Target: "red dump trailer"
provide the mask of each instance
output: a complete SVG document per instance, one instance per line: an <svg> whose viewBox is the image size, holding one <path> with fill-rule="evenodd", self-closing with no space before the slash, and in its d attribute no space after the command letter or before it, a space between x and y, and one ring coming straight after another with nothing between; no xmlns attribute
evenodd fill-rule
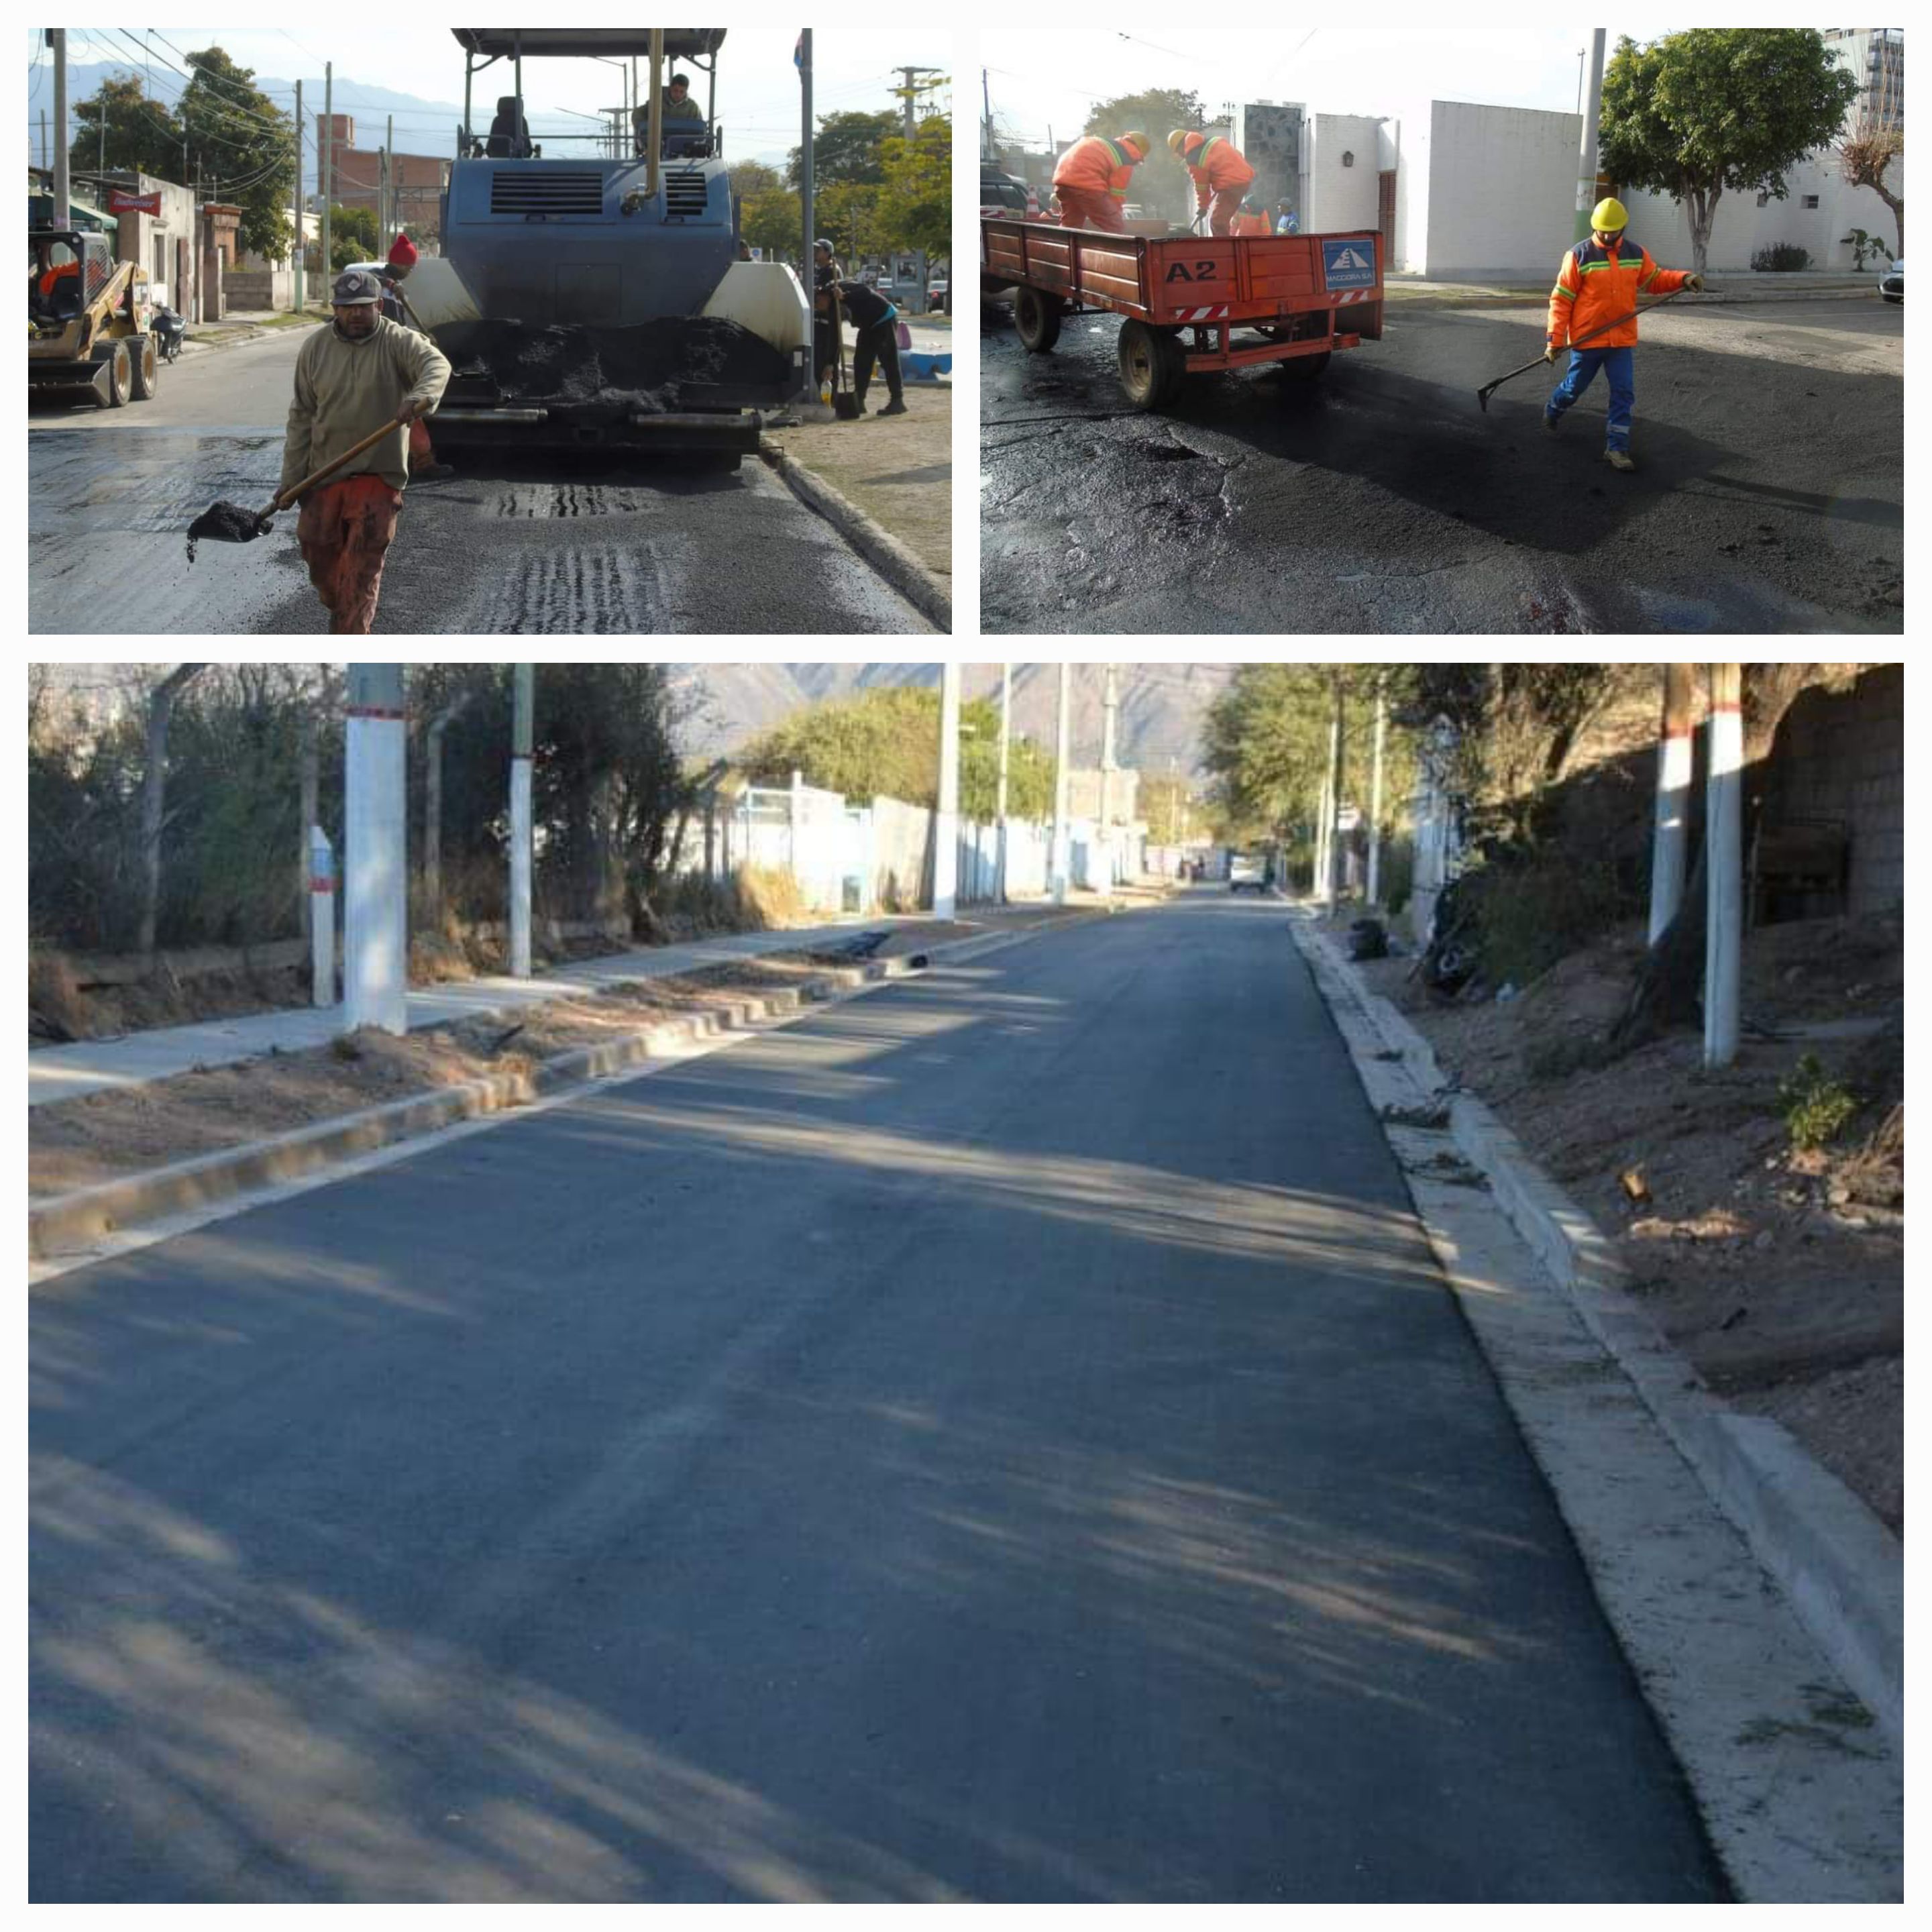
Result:
<svg viewBox="0 0 1932 1932"><path fill-rule="evenodd" d="M1259 363L1280 363L1285 374L1311 378L1322 373L1333 352L1381 338L1384 310L1380 236L1373 229L1337 234L1207 237L1180 234L1154 238L997 218L982 220L982 280L986 293L1012 291L1017 332L1030 352L1050 351L1067 313L1106 310L1124 316L1118 351L1121 386L1136 407L1156 411L1175 401L1186 375Z"/></svg>

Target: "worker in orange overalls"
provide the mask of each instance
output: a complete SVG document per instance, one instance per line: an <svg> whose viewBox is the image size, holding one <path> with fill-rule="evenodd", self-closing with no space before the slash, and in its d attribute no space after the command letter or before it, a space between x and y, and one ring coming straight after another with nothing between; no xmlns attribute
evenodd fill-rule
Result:
<svg viewBox="0 0 1932 1932"><path fill-rule="evenodd" d="M1568 251L1550 300L1546 362L1553 363L1570 340L1592 335L1603 324L1636 309L1640 294L1665 295L1683 287L1700 291L1705 284L1700 274L1660 269L1641 245L1627 237L1628 211L1618 200L1607 196L1592 211L1591 236ZM1610 386L1605 458L1615 470L1628 472L1636 467L1629 450L1634 399L1634 348L1639 336L1634 314L1622 327L1610 329L1585 348L1570 350L1568 368L1546 405L1544 426L1551 434L1601 368Z"/></svg>
<svg viewBox="0 0 1932 1932"><path fill-rule="evenodd" d="M1073 144L1058 160L1052 184L1060 202L1064 226L1097 229L1114 233L1127 232L1124 208L1132 170L1146 159L1149 137L1136 130L1114 138L1090 134Z"/></svg>
<svg viewBox="0 0 1932 1932"><path fill-rule="evenodd" d="M1193 181L1197 196L1197 213L1208 212L1210 232L1218 236L1234 233L1235 218L1246 192L1256 178L1256 171L1226 137L1192 130L1174 130L1167 136L1168 148L1182 160Z"/></svg>

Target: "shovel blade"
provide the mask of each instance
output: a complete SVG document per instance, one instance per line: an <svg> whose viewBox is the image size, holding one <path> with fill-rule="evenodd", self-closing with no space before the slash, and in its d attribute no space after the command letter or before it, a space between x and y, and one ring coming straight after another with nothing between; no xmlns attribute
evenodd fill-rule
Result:
<svg viewBox="0 0 1932 1932"><path fill-rule="evenodd" d="M261 512L224 501L217 501L190 526L188 534L190 539L242 543L251 542L264 533L260 523Z"/></svg>

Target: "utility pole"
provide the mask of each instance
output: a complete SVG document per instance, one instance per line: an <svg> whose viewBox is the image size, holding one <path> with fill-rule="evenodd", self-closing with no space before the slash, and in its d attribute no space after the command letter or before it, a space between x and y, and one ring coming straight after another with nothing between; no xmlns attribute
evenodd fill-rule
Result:
<svg viewBox="0 0 1932 1932"><path fill-rule="evenodd" d="M532 762L533 753L534 665L519 663L513 667L513 738L511 772L508 932L508 970L512 977L528 978L531 972L531 905L532 856Z"/></svg>
<svg viewBox="0 0 1932 1932"><path fill-rule="evenodd" d="M1339 820L1342 776L1343 694L1339 674L1334 680L1327 790L1328 805L1323 854L1322 901L1330 916L1334 915L1337 903L1336 876L1340 857Z"/></svg>
<svg viewBox="0 0 1932 1932"><path fill-rule="evenodd" d="M368 1024L399 1035L406 1031L406 715L402 664L350 664L349 670L345 779L345 1018L347 1030Z"/></svg>
<svg viewBox="0 0 1932 1932"><path fill-rule="evenodd" d="M1598 136L1606 29L1598 28L1592 31L1590 81L1583 104L1576 204L1574 240L1582 241L1591 231L1590 218L1596 200L1596 181L1598 163Z"/></svg>
<svg viewBox="0 0 1932 1932"><path fill-rule="evenodd" d="M1102 850L1106 853L1106 888L1110 896L1116 878L1114 858L1114 818L1116 732L1118 703L1118 665L1110 663L1106 666L1103 687L1103 726L1101 768L1100 835Z"/></svg>
<svg viewBox="0 0 1932 1932"><path fill-rule="evenodd" d="M812 29L801 28L797 50L802 91L801 197L802 220L800 279L809 278L814 258L814 134L812 94Z"/></svg>
<svg viewBox="0 0 1932 1932"><path fill-rule="evenodd" d="M994 148L987 69L982 66L982 158L987 160L994 158Z"/></svg>
<svg viewBox="0 0 1932 1932"><path fill-rule="evenodd" d="M58 28L46 29L52 52L54 140L52 154L52 226L57 230L65 230L70 224L70 186L68 130L67 30Z"/></svg>
<svg viewBox="0 0 1932 1932"><path fill-rule="evenodd" d="M961 669L957 662L942 665L940 758L938 806L934 822L934 916L949 920L955 916L957 903L958 758L961 685Z"/></svg>
<svg viewBox="0 0 1932 1932"><path fill-rule="evenodd" d="M933 67L902 66L896 69L903 77L903 86L891 91L899 94L903 100L903 134L909 142L916 137L915 103L917 95L928 90L918 84L916 77L922 74L940 75L943 70Z"/></svg>
<svg viewBox="0 0 1932 1932"><path fill-rule="evenodd" d="M332 295L333 284L331 211L334 188L334 138L332 116L332 62L326 64L325 79L324 150L319 164L319 184L322 200L321 270L325 290Z"/></svg>
<svg viewBox="0 0 1932 1932"><path fill-rule="evenodd" d="M1710 758L1706 830L1708 892L1703 1064L1712 1070L1733 1064L1738 1048L1742 904L1742 795L1743 754L1740 664L1708 666L1710 707Z"/></svg>
<svg viewBox="0 0 1932 1932"><path fill-rule="evenodd" d="M1007 898L1009 779L1012 664L1004 662L1001 668L1000 715L996 813L998 824L998 856L997 902L1004 904Z"/></svg>
<svg viewBox="0 0 1932 1932"><path fill-rule="evenodd" d="M1070 664L1062 662L1058 668L1057 742L1054 817L1049 859L1050 889L1053 902L1057 905L1065 904L1069 885L1068 822Z"/></svg>
<svg viewBox="0 0 1932 1932"><path fill-rule="evenodd" d="M1366 880L1366 898L1370 905L1379 907L1379 871L1386 714L1386 692L1383 681L1378 678L1376 685Z"/></svg>
<svg viewBox="0 0 1932 1932"><path fill-rule="evenodd" d="M1694 765L1693 714L1695 670L1691 664L1671 662L1664 664L1662 726L1658 750L1648 943L1654 946L1678 915L1684 894L1688 839L1688 811Z"/></svg>
<svg viewBox="0 0 1932 1932"><path fill-rule="evenodd" d="M301 314L305 304L305 196L304 193L305 140L302 100L302 82L298 79L295 85L295 124L296 167L295 181L295 244L292 281L295 313Z"/></svg>
<svg viewBox="0 0 1932 1932"><path fill-rule="evenodd" d="M379 223L379 250L386 260L388 249L394 236L394 118L392 113L388 116L383 157Z"/></svg>

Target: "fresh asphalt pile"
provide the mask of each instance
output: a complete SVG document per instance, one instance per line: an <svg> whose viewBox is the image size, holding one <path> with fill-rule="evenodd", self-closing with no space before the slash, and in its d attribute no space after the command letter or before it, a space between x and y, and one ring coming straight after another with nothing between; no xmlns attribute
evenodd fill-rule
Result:
<svg viewBox="0 0 1932 1932"><path fill-rule="evenodd" d="M451 361L456 378L487 380L506 400L593 410L660 413L706 402L705 392L782 383L790 368L786 356L743 325L728 318L666 316L628 328L569 325L530 326L512 320L484 320L450 323L436 331L436 340Z"/></svg>
<svg viewBox="0 0 1932 1932"><path fill-rule="evenodd" d="M187 548L188 561L191 565L196 559L199 541L204 539L245 544L263 533L260 512L221 500L211 505L188 528Z"/></svg>

